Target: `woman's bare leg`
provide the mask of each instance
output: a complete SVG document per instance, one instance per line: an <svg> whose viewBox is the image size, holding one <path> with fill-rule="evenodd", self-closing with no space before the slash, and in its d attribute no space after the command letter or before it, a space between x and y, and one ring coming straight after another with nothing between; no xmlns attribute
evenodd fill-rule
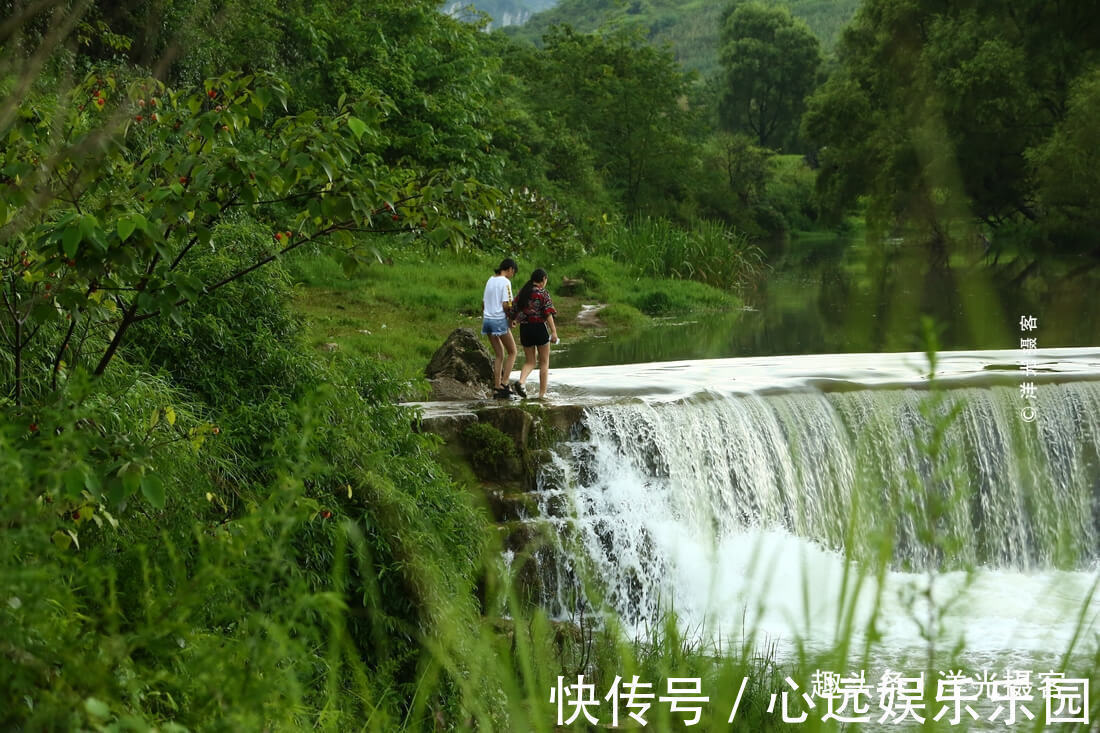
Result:
<svg viewBox="0 0 1100 733"><path fill-rule="evenodd" d="M550 344L548 343L537 347L538 352L540 389L539 394L540 399L545 398L548 385L548 375L550 351Z"/></svg>
<svg viewBox="0 0 1100 733"><path fill-rule="evenodd" d="M510 330L500 337L501 343L507 351L504 361L503 367L500 378L500 384L502 388L507 388L509 378L517 356L517 348L511 331Z"/></svg>
<svg viewBox="0 0 1100 733"><path fill-rule="evenodd" d="M536 365L536 348L532 346L524 346L525 361L521 369L519 381L520 385L525 385L528 377Z"/></svg>
<svg viewBox="0 0 1100 733"><path fill-rule="evenodd" d="M495 335L489 335L490 342L495 354L493 365L494 390L502 388L501 378L500 374L505 351L501 336Z"/></svg>

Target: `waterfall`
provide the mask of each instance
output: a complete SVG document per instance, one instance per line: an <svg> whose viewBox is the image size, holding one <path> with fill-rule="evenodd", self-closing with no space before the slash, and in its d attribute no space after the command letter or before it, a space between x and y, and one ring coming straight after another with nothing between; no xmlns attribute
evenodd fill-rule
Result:
<svg viewBox="0 0 1100 733"><path fill-rule="evenodd" d="M943 389L885 388L825 392L817 389L731 394L704 391L672 401L622 401L588 408L582 437L563 443L542 476L538 495L544 520L552 524L560 541L543 599L555 613L567 614L585 593L575 588L578 576L588 576L609 607L634 624L673 607L690 624L718 624L724 634L748 622L765 622L770 613L809 622L815 602L828 607L847 567L868 565L885 555L888 581L894 585L930 572L940 573L948 585L969 582L983 592L991 605L970 635L987 632L1005 599L1023 593L1050 598L1071 585L1070 600L1084 597L1097 563L1100 522L1100 382L1080 381L1038 385L1033 423L1022 420L1019 388L1011 385ZM1015 616L1004 632L1018 640L1042 629L1044 614L1073 615L1072 609L1043 611L1028 632ZM753 606L765 595L783 608L778 611ZM892 596L883 608L906 603ZM978 567L977 579L964 572Z"/></svg>

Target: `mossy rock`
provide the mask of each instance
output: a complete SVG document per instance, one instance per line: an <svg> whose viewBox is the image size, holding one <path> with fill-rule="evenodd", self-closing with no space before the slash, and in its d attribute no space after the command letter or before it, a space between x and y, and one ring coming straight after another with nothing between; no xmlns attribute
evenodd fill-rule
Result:
<svg viewBox="0 0 1100 733"><path fill-rule="evenodd" d="M530 493L522 491L510 491L501 487L487 487L485 495L488 506L495 521L500 522L516 521L530 519L538 514L538 507L535 499Z"/></svg>
<svg viewBox="0 0 1100 733"><path fill-rule="evenodd" d="M426 433L432 433L438 435L448 443L453 443L459 440L466 428L478 421L477 416L471 412L427 416L420 418L413 426L417 432Z"/></svg>
<svg viewBox="0 0 1100 733"><path fill-rule="evenodd" d="M511 553L510 574L513 587L520 602L531 608L538 607L543 603L556 584L558 569L564 561L560 554L560 549L552 536L553 530L546 524L528 521L512 521L498 525L504 550Z"/></svg>
<svg viewBox="0 0 1100 733"><path fill-rule="evenodd" d="M477 412L478 419L484 424L490 425L511 438L517 452L521 453L528 449L530 439L536 424L536 419L530 412L520 407L494 407L481 410Z"/></svg>
<svg viewBox="0 0 1100 733"><path fill-rule="evenodd" d="M584 407L580 405L553 405L544 410L543 419L552 429L558 432L557 439L576 439L584 434Z"/></svg>
<svg viewBox="0 0 1100 733"><path fill-rule="evenodd" d="M479 421L469 425L462 431L462 439L469 453L471 463L477 476L483 481L503 480L507 481L522 478L525 472L521 453L517 448L512 438L491 424Z"/></svg>
<svg viewBox="0 0 1100 733"><path fill-rule="evenodd" d="M433 355L425 371L425 375L429 380L444 377L464 384L483 385L492 381L492 364L493 358L484 344L474 331L468 328L457 328L449 335L446 341Z"/></svg>

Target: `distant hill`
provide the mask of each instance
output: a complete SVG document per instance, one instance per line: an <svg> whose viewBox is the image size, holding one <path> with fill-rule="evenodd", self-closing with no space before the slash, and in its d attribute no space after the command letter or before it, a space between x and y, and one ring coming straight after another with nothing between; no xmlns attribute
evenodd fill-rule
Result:
<svg viewBox="0 0 1100 733"><path fill-rule="evenodd" d="M507 29L508 34L537 43L552 24L568 24L578 31L589 32L601 27L641 26L653 43L671 45L678 59L685 68L698 70L705 76L717 71L719 27L723 10L728 4L720 0L561 0L556 6L530 17L525 24ZM826 54L831 51L844 27L854 15L860 4L859 0L762 0L767 4L786 5L794 16L803 19L821 42Z"/></svg>
<svg viewBox="0 0 1100 733"><path fill-rule="evenodd" d="M464 11L471 6L489 15L492 19L490 29L521 25L526 22L536 13L552 8L558 0L478 0L474 2L459 0L450 0L443 5L442 10L445 14L460 18L464 17Z"/></svg>

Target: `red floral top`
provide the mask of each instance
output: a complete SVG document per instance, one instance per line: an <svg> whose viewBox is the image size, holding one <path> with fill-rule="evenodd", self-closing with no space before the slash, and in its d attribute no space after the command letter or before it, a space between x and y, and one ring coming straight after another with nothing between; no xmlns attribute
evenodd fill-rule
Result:
<svg viewBox="0 0 1100 733"><path fill-rule="evenodd" d="M534 288L524 309L515 316L516 323L542 323L546 321L546 317L557 313L549 295L545 289Z"/></svg>

